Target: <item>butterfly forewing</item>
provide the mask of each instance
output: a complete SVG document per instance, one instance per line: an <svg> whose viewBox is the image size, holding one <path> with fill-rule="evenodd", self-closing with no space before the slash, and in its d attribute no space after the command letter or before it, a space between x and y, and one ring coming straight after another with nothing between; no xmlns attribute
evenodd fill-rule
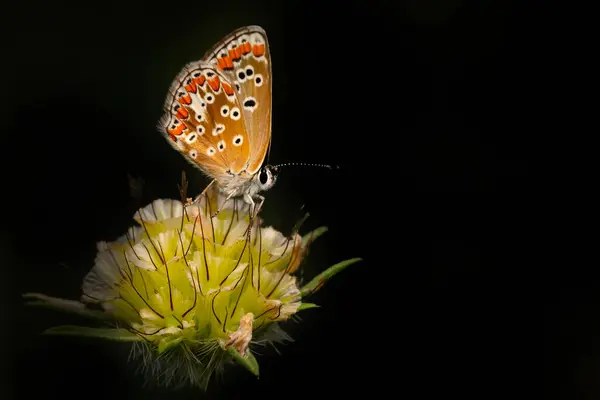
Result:
<svg viewBox="0 0 600 400"><path fill-rule="evenodd" d="M231 83L242 109L249 138L250 152L247 172L252 175L259 170L265 158L271 139L271 93L272 81L270 53L266 34L264 30L257 26L250 26L236 30L214 46L205 56L203 60L218 69Z"/></svg>
<svg viewBox="0 0 600 400"><path fill-rule="evenodd" d="M187 64L173 82L170 88L164 107L165 112L159 126L174 147L186 156L188 160L222 185L247 167L251 148L242 105L229 78L212 65L201 61Z"/></svg>

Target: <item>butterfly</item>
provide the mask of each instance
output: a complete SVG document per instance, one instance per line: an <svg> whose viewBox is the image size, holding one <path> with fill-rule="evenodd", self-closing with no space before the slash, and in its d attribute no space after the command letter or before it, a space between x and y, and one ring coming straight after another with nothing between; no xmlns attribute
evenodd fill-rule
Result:
<svg viewBox="0 0 600 400"><path fill-rule="evenodd" d="M231 32L209 50L201 60L188 63L175 78L170 87L164 106L164 114L157 125L170 144L192 164L206 174L212 180L205 190L215 183L228 200L240 196L252 207L256 206L255 199L259 202L259 210L265 199L258 193L269 189L276 183L278 168L268 165L263 166L271 141L272 76L270 51L265 30L258 26L246 26Z"/></svg>

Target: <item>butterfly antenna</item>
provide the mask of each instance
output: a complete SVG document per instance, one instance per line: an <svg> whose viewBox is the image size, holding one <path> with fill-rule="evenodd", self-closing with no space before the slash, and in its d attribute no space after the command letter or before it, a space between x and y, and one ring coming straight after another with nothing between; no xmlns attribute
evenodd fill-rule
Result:
<svg viewBox="0 0 600 400"><path fill-rule="evenodd" d="M290 163L285 163L272 166L273 168L277 168L291 166L296 166L315 167L326 168L331 170L335 169L339 169L339 166L334 166L326 164L321 164L303 163L299 163L294 162Z"/></svg>

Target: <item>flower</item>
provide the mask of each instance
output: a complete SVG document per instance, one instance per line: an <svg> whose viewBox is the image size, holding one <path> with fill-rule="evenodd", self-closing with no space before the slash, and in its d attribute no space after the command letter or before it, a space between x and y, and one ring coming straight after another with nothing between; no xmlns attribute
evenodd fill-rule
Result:
<svg viewBox="0 0 600 400"><path fill-rule="evenodd" d="M45 333L87 336L134 342L133 355L141 356L143 368L157 379L161 377L169 384L174 378L205 388L213 372L220 371L229 361L236 361L258 376L258 364L252 353L251 344L262 341L283 342L290 339L278 325L299 311L316 306L302 301L331 276L359 259L347 260L327 270L301 289L294 275L305 257L309 244L327 229L321 228L303 238L296 231L289 239L272 227L263 227L260 217L251 218L249 205L236 200L224 202L224 197L216 191L208 191L197 202L184 205L181 201L158 199L137 211L134 218L138 224L114 242L99 242L94 266L83 280L81 301L66 300L30 292L24 296L35 301L31 304L48 306L102 320L108 327L61 326L48 329ZM221 204L220 213L211 217Z"/></svg>

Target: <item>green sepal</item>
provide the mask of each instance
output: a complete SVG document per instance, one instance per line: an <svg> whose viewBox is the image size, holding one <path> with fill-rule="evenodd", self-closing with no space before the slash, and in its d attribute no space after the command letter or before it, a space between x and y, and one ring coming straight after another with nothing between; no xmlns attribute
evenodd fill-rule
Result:
<svg viewBox="0 0 600 400"><path fill-rule="evenodd" d="M297 312L308 309L315 308L319 308L320 306L316 304L312 303L303 303L298 307Z"/></svg>
<svg viewBox="0 0 600 400"><path fill-rule="evenodd" d="M180 336L173 339L171 338L173 337L168 337L163 339L159 341L158 348L158 353L160 354L179 345L184 339L184 337Z"/></svg>
<svg viewBox="0 0 600 400"><path fill-rule="evenodd" d="M102 311L87 308L80 306L82 303L68 300L64 300L45 296L34 293L27 293L22 296L26 299L36 299L36 301L31 301L24 303L27 306L41 307L67 313L74 314L88 318L105 321L113 319L109 315Z"/></svg>
<svg viewBox="0 0 600 400"><path fill-rule="evenodd" d="M233 346L227 346L226 349L228 353L232 356L234 360L244 367L254 375L258 377L259 375L259 366L257 361L254 356L250 350L247 351L247 358L243 357Z"/></svg>
<svg viewBox="0 0 600 400"><path fill-rule="evenodd" d="M343 261L332 266L323 272L318 275L314 278L301 289L301 295L303 298L317 291L325 282L338 273L350 265L362 260L361 258L354 258L347 260Z"/></svg>
<svg viewBox="0 0 600 400"><path fill-rule="evenodd" d="M67 325L53 327L44 331L43 334L50 335L63 335L70 336L89 337L125 342L141 341L145 339L125 329L117 328L95 328Z"/></svg>
<svg viewBox="0 0 600 400"><path fill-rule="evenodd" d="M305 246L313 242L319 237L328 231L328 229L326 226L322 226L306 234L302 237L303 245Z"/></svg>

